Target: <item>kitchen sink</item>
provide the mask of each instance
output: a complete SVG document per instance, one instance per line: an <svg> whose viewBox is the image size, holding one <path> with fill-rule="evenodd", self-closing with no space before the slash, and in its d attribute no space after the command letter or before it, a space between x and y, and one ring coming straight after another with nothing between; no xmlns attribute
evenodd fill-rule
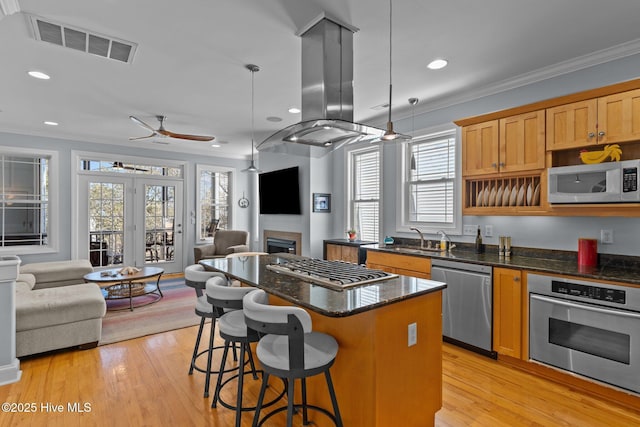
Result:
<svg viewBox="0 0 640 427"><path fill-rule="evenodd" d="M432 254L442 252L438 249L430 248L407 247L400 246L399 247L395 247L392 249L396 252L402 253L421 254Z"/></svg>

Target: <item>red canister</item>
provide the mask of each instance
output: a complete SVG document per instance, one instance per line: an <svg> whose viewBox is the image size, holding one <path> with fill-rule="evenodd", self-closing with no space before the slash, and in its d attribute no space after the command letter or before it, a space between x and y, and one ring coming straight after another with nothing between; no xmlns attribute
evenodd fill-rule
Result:
<svg viewBox="0 0 640 427"><path fill-rule="evenodd" d="M578 266L587 266L589 267L597 265L597 239L579 238L578 243Z"/></svg>

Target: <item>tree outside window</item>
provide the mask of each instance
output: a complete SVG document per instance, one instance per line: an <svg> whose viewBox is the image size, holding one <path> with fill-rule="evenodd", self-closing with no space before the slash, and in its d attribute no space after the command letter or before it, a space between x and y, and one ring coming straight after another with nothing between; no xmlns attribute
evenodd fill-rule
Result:
<svg viewBox="0 0 640 427"><path fill-rule="evenodd" d="M198 240L207 240L213 237L217 229L227 229L231 227L230 220L230 190L231 176L232 172L224 170L218 170L211 168L200 167L198 173L198 197L199 211Z"/></svg>

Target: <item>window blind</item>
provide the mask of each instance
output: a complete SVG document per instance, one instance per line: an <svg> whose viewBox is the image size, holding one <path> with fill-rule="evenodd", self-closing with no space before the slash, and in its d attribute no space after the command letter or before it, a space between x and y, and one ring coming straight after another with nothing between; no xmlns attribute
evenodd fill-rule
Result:
<svg viewBox="0 0 640 427"><path fill-rule="evenodd" d="M454 180L455 176L455 137L453 132L442 135L434 136L427 136L409 144L408 174L409 178L407 187L409 204L408 208L408 221L413 222L419 222L443 224L454 224L455 196Z"/></svg>
<svg viewBox="0 0 640 427"><path fill-rule="evenodd" d="M379 215L380 193L380 153L378 149L372 150L356 152L352 154L353 183L352 196L352 224L358 233L361 240L370 240L377 241L379 234Z"/></svg>

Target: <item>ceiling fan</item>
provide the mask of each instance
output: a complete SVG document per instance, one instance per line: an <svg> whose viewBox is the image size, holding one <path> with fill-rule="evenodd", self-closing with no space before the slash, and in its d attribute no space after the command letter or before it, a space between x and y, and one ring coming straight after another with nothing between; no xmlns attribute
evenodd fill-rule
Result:
<svg viewBox="0 0 640 427"><path fill-rule="evenodd" d="M132 166L126 165L121 162L116 161L112 163L112 167L115 169L122 169L138 171L148 172L148 169L139 168Z"/></svg>
<svg viewBox="0 0 640 427"><path fill-rule="evenodd" d="M144 128L151 131L151 135L139 137L130 137L129 140L135 140L144 139L156 136L163 136L181 139L199 141L210 141L214 139L214 136L209 136L195 135L175 133L167 130L164 127L164 121L166 118L166 116L158 115L156 117L160 124L159 128L155 129L146 123L134 116L129 116L132 121Z"/></svg>

